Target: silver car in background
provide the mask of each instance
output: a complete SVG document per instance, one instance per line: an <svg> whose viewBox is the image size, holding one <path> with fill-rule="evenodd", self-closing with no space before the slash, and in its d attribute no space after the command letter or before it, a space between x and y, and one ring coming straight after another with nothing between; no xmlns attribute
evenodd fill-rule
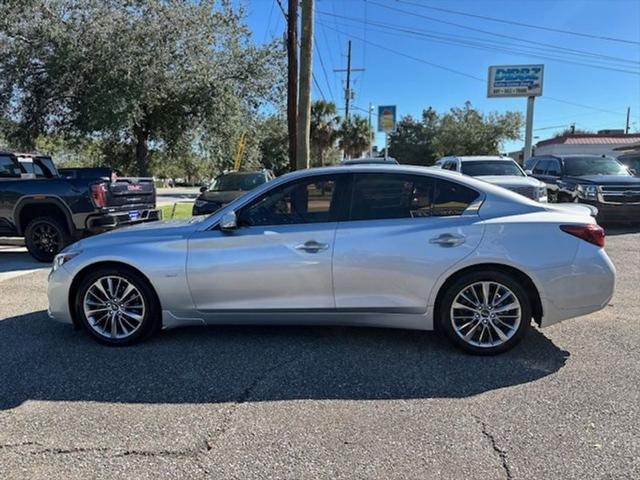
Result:
<svg viewBox="0 0 640 480"><path fill-rule="evenodd" d="M615 270L604 250L604 232L589 215L564 211L467 176L437 169L396 165L357 165L304 170L282 176L250 192L210 216L186 221L157 222L111 232L74 243L55 258L48 285L49 313L55 319L84 329L99 342L113 345L133 343L162 328L211 324L279 324L342 325L432 330L437 327L455 344L471 353L492 354L508 350L520 340L533 320L543 327L604 308L613 295Z"/></svg>
<svg viewBox="0 0 640 480"><path fill-rule="evenodd" d="M527 175L521 167L512 158L503 156L449 156L441 159L436 162L437 167L462 173L510 190L540 202L547 202L547 189L545 183L533 177Z"/></svg>

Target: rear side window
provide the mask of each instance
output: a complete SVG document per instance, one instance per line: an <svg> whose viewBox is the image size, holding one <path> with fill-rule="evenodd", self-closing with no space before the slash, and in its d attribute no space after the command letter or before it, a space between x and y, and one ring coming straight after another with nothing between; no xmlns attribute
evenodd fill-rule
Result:
<svg viewBox="0 0 640 480"><path fill-rule="evenodd" d="M20 170L18 166L14 162L12 158L8 156L0 156L0 177L7 178L13 178L20 177Z"/></svg>
<svg viewBox="0 0 640 480"><path fill-rule="evenodd" d="M477 192L454 182L416 175L386 174L372 174L357 174L354 179L350 220L374 220L454 215L459 215L479 196Z"/></svg>

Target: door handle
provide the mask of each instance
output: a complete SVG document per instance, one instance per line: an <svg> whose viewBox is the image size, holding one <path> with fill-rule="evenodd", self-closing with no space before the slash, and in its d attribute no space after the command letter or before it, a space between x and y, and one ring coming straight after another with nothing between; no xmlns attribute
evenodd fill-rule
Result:
<svg viewBox="0 0 640 480"><path fill-rule="evenodd" d="M328 249L329 245L324 243L320 243L314 240L310 240L302 244L295 246L295 249L298 250L304 251L308 253L317 253Z"/></svg>
<svg viewBox="0 0 640 480"><path fill-rule="evenodd" d="M429 242L431 244L435 244L444 247L452 247L462 245L465 241L465 237L461 235L445 233L430 239Z"/></svg>

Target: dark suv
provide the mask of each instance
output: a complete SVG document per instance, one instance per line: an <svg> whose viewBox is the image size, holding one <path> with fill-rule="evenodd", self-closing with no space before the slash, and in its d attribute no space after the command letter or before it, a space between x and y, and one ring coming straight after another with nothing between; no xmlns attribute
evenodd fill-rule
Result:
<svg viewBox="0 0 640 480"><path fill-rule="evenodd" d="M620 222L625 223L640 222L640 178L634 177L627 167L612 157L592 155L570 155L558 156L551 155L530 157L524 164L525 171L547 184L549 202L578 202L595 206L599 212L597 218L599 222Z"/></svg>

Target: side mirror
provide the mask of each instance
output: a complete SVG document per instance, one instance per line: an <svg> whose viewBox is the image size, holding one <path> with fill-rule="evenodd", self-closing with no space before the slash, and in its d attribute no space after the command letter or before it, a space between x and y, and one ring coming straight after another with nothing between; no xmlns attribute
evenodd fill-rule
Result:
<svg viewBox="0 0 640 480"><path fill-rule="evenodd" d="M528 175L533 175L533 171L529 169L527 169L526 171L525 169L525 174Z"/></svg>
<svg viewBox="0 0 640 480"><path fill-rule="evenodd" d="M630 173L633 175L637 175L638 173L638 171L637 170L633 168L629 168Z"/></svg>
<svg viewBox="0 0 640 480"><path fill-rule="evenodd" d="M207 191L207 187L205 186L201 186L199 189L200 193L203 193Z"/></svg>
<svg viewBox="0 0 640 480"><path fill-rule="evenodd" d="M221 230L226 232L235 230L237 227L237 217L235 211L231 211L224 214L221 219L219 225Z"/></svg>

